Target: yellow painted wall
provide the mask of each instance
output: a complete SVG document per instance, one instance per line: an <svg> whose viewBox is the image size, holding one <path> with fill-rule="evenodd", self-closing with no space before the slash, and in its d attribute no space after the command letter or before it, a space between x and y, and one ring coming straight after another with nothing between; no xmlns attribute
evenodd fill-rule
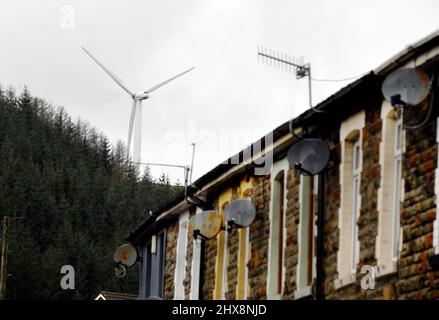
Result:
<svg viewBox="0 0 439 320"><path fill-rule="evenodd" d="M250 256L250 243L247 239L247 233L249 232L249 228L238 229L239 235L239 240L238 263L238 278L236 290L236 300L242 300L246 299L245 288L247 281L246 277L248 276L246 273L247 263ZM240 198L250 198L254 181L251 177L248 182L245 178L241 181L238 193ZM247 292L250 290L247 288Z"/></svg>
<svg viewBox="0 0 439 320"><path fill-rule="evenodd" d="M217 254L215 266L215 286L213 294L213 299L217 300L221 299L222 286L223 282L224 264L224 259L227 259L227 250L225 240L225 230L221 230L217 236ZM224 210L228 203L232 202L232 189L228 187L219 197L218 206L219 210L219 214L224 218ZM225 226L224 219L223 220L223 226Z"/></svg>

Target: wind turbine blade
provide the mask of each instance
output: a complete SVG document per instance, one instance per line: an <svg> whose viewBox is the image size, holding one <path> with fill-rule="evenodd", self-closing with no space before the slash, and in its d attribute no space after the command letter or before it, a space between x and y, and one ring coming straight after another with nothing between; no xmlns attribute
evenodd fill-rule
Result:
<svg viewBox="0 0 439 320"><path fill-rule="evenodd" d="M135 117L137 101L134 98L133 100L132 109L131 109L129 125L128 138L127 151L129 157L131 141L133 128L134 121Z"/></svg>
<svg viewBox="0 0 439 320"><path fill-rule="evenodd" d="M148 94L154 91L172 81L190 71L194 69L196 67L193 67L183 72L178 74L171 78L152 87L143 92L146 94Z"/></svg>
<svg viewBox="0 0 439 320"><path fill-rule="evenodd" d="M115 74L112 72L101 63L87 50L83 47L81 47L102 69L117 83L117 84L131 96L134 96L134 92L129 89L124 83L121 78L120 78Z"/></svg>

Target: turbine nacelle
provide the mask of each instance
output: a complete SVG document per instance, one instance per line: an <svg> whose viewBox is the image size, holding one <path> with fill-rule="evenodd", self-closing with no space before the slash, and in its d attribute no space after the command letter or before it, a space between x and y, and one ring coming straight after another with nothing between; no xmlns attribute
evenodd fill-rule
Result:
<svg viewBox="0 0 439 320"><path fill-rule="evenodd" d="M137 93L133 96L133 99L138 100L144 100L149 98L149 95L142 91L141 91Z"/></svg>

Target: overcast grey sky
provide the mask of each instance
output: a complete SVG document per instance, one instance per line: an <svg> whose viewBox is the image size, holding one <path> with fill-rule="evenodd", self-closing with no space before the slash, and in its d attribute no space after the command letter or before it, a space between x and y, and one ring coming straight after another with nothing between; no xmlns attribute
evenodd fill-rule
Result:
<svg viewBox="0 0 439 320"><path fill-rule="evenodd" d="M362 74L376 67L409 44L438 29L439 0L356 1L292 0L166 0L123 1L119 0L56 1L0 0L0 84L21 90L26 84L32 93L66 109L74 118L81 117L107 135L114 144L119 139L126 141L131 98L107 76L79 47L84 45L109 68L117 74L135 91L145 89L191 66L198 66L195 70L153 93L143 104L143 128L142 161L187 164L190 160L190 142L197 142L194 178L198 177L231 155L293 116L308 109L307 80L295 80L295 75L257 62L257 46L261 45L300 57L311 64L314 78L338 79ZM313 82L313 99L316 104L350 82ZM182 179L181 170L169 170L170 177ZM153 174L158 175L164 168L153 168Z"/></svg>

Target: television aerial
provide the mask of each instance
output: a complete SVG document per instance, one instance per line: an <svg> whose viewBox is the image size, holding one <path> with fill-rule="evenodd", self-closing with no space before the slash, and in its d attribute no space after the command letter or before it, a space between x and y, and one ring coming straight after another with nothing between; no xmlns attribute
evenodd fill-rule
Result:
<svg viewBox="0 0 439 320"><path fill-rule="evenodd" d="M329 158L330 154L330 150L326 143L323 140L315 138L305 138L293 144L288 151L287 156L290 166L295 168L297 170L303 175L308 176L312 176L317 175L323 171L327 165Z"/></svg>
<svg viewBox="0 0 439 320"><path fill-rule="evenodd" d="M199 236L207 240L214 238L220 231L222 227L222 217L213 210L208 210L192 216L189 221L189 229L193 234L196 239Z"/></svg>
<svg viewBox="0 0 439 320"><path fill-rule="evenodd" d="M238 228L245 228L251 225L255 219L256 213L256 209L254 204L252 200L246 199L239 199L233 201L226 206L224 213L225 220L228 222L228 226L229 228L234 226Z"/></svg>
<svg viewBox="0 0 439 320"><path fill-rule="evenodd" d="M391 72L385 79L381 87L383 95L394 107L415 106L422 102L427 96L430 90L430 79L426 72L419 68L404 68Z"/></svg>

